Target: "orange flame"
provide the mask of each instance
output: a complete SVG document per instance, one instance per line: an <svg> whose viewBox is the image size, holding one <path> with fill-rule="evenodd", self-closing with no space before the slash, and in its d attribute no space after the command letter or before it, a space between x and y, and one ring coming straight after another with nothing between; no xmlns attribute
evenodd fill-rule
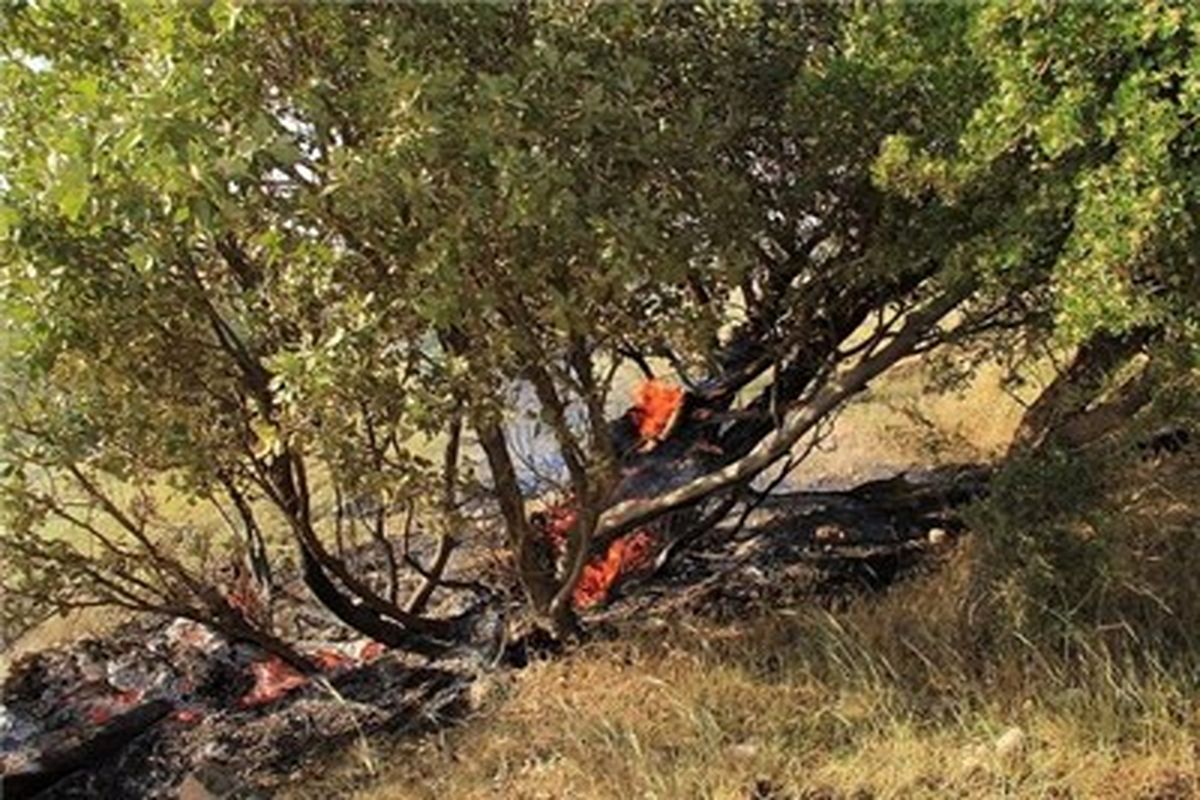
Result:
<svg viewBox="0 0 1200 800"><path fill-rule="evenodd" d="M255 680L253 688L238 701L243 708L248 708L271 703L306 683L308 679L302 674L277 656L272 656L268 659L251 664L251 670Z"/></svg>
<svg viewBox="0 0 1200 800"><path fill-rule="evenodd" d="M641 567L647 562L653 543L652 535L643 530L638 530L614 540L606 552L586 565L574 590L573 599L575 606L582 609L596 605L606 600L611 589L619 578Z"/></svg>
<svg viewBox="0 0 1200 800"><path fill-rule="evenodd" d="M585 564L573 594L573 604L580 609L591 607L604 602L619 579L644 566L648 561L654 542L653 536L645 530L637 530L618 538L611 543L606 551ZM563 502L545 509L542 532L555 551L561 554L566 548L568 534L577 517L577 512Z"/></svg>
<svg viewBox="0 0 1200 800"><path fill-rule="evenodd" d="M682 407L683 399L683 388L655 379L648 379L639 384L634 393L633 418L643 443L660 439L670 432Z"/></svg>

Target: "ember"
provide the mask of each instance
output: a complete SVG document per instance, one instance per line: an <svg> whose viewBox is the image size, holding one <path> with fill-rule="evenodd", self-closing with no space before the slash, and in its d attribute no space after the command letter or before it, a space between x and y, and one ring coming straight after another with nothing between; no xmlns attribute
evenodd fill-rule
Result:
<svg viewBox="0 0 1200 800"><path fill-rule="evenodd" d="M203 716L203 712L193 708L181 708L176 711L173 716L175 720L181 723L190 725L195 724L202 720Z"/></svg>
<svg viewBox="0 0 1200 800"><path fill-rule="evenodd" d="M313 659L323 672L334 673L342 671L354 665L354 661L348 656L340 651L329 648L323 648L313 653Z"/></svg>
<svg viewBox="0 0 1200 800"><path fill-rule="evenodd" d="M239 700L239 705L244 708L255 707L273 702L294 689L304 685L309 679L275 655L267 659L250 664L255 682L253 688Z"/></svg>
<svg viewBox="0 0 1200 800"><path fill-rule="evenodd" d="M373 661L381 656L386 651L384 645L376 641L369 640L364 642L360 648L358 656L359 660L365 663Z"/></svg>
<svg viewBox="0 0 1200 800"><path fill-rule="evenodd" d="M683 405L683 391L681 387L671 385L656 379L649 379L639 384L634 394L634 405L631 412L641 440L643 449L648 449L670 433L676 422Z"/></svg>
<svg viewBox="0 0 1200 800"><path fill-rule="evenodd" d="M120 714L139 703L143 698L143 692L135 689L120 692L94 702L86 708L85 715L87 721L93 725L104 725Z"/></svg>

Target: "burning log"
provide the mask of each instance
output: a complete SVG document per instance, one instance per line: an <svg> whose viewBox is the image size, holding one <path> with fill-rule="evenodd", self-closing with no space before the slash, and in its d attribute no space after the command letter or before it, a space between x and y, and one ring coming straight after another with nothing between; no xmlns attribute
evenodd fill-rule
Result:
<svg viewBox="0 0 1200 800"><path fill-rule="evenodd" d="M610 592L619 579L643 569L651 563L651 555L655 547L655 537L646 530L639 530L614 540L602 557L596 558L586 566L574 592L573 600L576 607L582 609L600 604L607 600Z"/></svg>
<svg viewBox="0 0 1200 800"><path fill-rule="evenodd" d="M614 498L651 497L699 473L701 467L696 458L695 445L702 448L708 413L698 406L698 398L675 385L650 377L634 389L632 406L609 427L615 450L621 458L621 480L614 493ZM584 565L571 597L573 608L580 610L603 604L620 581L651 566L655 554L662 549L661 537L650 527L641 527L592 544L590 556ZM547 506L529 517L533 527L548 544L555 557L560 560L567 555L569 534L578 521L578 511L571 498Z"/></svg>

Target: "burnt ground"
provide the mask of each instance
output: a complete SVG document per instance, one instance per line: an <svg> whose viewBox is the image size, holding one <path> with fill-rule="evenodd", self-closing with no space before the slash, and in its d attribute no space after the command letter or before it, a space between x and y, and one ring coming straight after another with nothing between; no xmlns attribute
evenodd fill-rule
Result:
<svg viewBox="0 0 1200 800"><path fill-rule="evenodd" d="M516 636L497 604L481 608L474 642L438 661L380 650L369 641L350 639L321 611L294 592L287 624L311 653L324 653L332 663L328 675L294 689L273 702L246 708L243 700L254 684L253 671L264 657L246 646L232 645L185 620L144 620L128 624L105 636L85 639L21 659L13 665L0 707L0 764L5 772L3 797L84 798L266 797L301 780L320 756L368 737L404 737L453 723L469 710L472 681L488 671L518 669L538 647L533 638ZM715 529L664 560L653 574L627 581L607 606L584 615L592 631L613 630L623 620L698 615L721 620L740 619L756 607L809 602L836 605L862 594L883 591L914 571L932 568L959 531L948 508L961 500L953 491L978 473L943 471L901 480L881 481L841 493L801 492L768 497L736 521ZM462 610L462 597L442 598L445 613ZM61 777L73 764L83 767Z"/></svg>

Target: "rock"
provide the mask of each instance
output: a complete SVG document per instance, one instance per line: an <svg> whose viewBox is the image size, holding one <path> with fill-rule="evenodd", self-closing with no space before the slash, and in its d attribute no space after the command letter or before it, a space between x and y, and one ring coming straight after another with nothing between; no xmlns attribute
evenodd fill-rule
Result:
<svg viewBox="0 0 1200 800"><path fill-rule="evenodd" d="M842 527L832 524L821 524L816 527L812 535L814 541L824 544L831 544L841 542L847 540L847 533Z"/></svg>
<svg viewBox="0 0 1200 800"><path fill-rule="evenodd" d="M185 777L178 790L178 800L257 800L263 796L246 787L235 777L220 768L207 763Z"/></svg>
<svg viewBox="0 0 1200 800"><path fill-rule="evenodd" d="M760 750L759 746L751 742L740 742L729 747L728 752L731 757L741 760L750 760L756 757Z"/></svg>
<svg viewBox="0 0 1200 800"><path fill-rule="evenodd" d="M927 540L930 545L936 547L945 544L949 539L949 534L944 528L936 527L929 530L927 534Z"/></svg>
<svg viewBox="0 0 1200 800"><path fill-rule="evenodd" d="M1012 726L994 741L993 749L998 759L1008 761L1019 755L1024 748L1026 741L1026 735L1020 727Z"/></svg>
<svg viewBox="0 0 1200 800"><path fill-rule="evenodd" d="M178 796L178 800L220 800L221 796L210 791L196 775L192 774L185 777L179 788Z"/></svg>

